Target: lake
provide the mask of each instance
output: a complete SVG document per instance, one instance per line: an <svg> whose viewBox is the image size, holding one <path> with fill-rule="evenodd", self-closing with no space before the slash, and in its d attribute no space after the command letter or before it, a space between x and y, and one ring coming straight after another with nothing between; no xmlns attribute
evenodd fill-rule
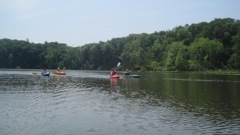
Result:
<svg viewBox="0 0 240 135"><path fill-rule="evenodd" d="M81 134L86 135L117 135L121 134L126 135L132 135L136 134L141 135L174 134L186 135L187 134L240 134L240 75L217 75L198 73L157 73L153 72L147 73L131 73L142 76L139 78L130 78L110 79L109 76L110 71L95 71L73 70L66 70L66 76L52 75L49 77L40 76L41 70L5 69L0 69L0 131L1 135L77 135ZM31 74L34 72L38 73L35 75Z"/></svg>

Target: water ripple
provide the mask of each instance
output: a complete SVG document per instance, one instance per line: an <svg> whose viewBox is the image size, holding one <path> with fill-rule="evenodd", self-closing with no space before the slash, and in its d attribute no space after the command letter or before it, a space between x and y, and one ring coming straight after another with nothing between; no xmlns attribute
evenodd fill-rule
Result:
<svg viewBox="0 0 240 135"><path fill-rule="evenodd" d="M167 134L213 134L217 133L222 134L235 134L239 133L240 125L239 93L236 89L225 91L221 89L211 90L213 88L221 88L219 87L213 87L209 84L203 83L203 89L196 87L191 87L191 83L187 83L176 78L166 80L165 78L170 78L172 77L133 79L120 79L113 82L105 72L93 73L89 71L84 73L80 71L69 71L66 76L54 76L46 77L29 75L27 71L23 73L12 73L0 74L0 103L1 109L0 118L2 122L0 124L0 132L3 134L18 134L22 135L27 134L97 134ZM231 88L235 88L239 85L233 82L235 86L226 85ZM198 87L198 80L192 80ZM221 94L230 94L222 98ZM225 97L232 97L225 100Z"/></svg>

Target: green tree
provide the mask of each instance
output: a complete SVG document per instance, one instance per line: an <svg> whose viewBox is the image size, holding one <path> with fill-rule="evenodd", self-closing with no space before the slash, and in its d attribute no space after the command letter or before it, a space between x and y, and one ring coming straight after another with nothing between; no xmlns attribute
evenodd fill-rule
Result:
<svg viewBox="0 0 240 135"><path fill-rule="evenodd" d="M52 43L47 43L46 46L46 51L44 52L43 53L45 61L45 67L50 68L56 69L56 68L60 67L64 67L63 62L64 64L64 58L66 51L66 44L62 44L55 42L50 42Z"/></svg>
<svg viewBox="0 0 240 135"><path fill-rule="evenodd" d="M169 70L177 70L184 71L188 69L188 65L187 52L187 46L186 46L181 42L173 42L170 46L168 50L167 55L165 66L166 69Z"/></svg>
<svg viewBox="0 0 240 135"><path fill-rule="evenodd" d="M232 69L238 69L239 71L240 67L240 32L238 34L232 37L232 41L234 44L233 49L232 47L232 51L233 53L228 61L228 67ZM238 29L240 30L240 28Z"/></svg>
<svg viewBox="0 0 240 135"><path fill-rule="evenodd" d="M102 69L102 60L103 62L102 57L102 53L101 46L97 44L98 45L95 45L91 46L91 47L89 51L89 58L90 62L93 66L92 65L92 69Z"/></svg>
<svg viewBox="0 0 240 135"><path fill-rule="evenodd" d="M221 68L221 59L219 59L224 50L223 45L223 44L215 40L210 40L206 38L201 38L199 39L198 39L194 42L191 45L189 49L190 51L190 65L192 69L193 70L210 69Z"/></svg>
<svg viewBox="0 0 240 135"><path fill-rule="evenodd" d="M116 55L116 49L114 49L112 45L108 43L106 43L101 46L102 48L101 47L102 53L102 63L103 69L104 69L108 70L115 66L116 66L116 62L119 61L120 61L118 57L118 55Z"/></svg>

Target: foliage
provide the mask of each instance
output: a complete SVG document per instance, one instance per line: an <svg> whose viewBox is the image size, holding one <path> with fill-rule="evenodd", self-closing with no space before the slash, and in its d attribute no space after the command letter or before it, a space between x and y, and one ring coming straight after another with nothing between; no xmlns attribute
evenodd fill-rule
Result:
<svg viewBox="0 0 240 135"><path fill-rule="evenodd" d="M234 45L233 44L232 51L233 52L232 55L230 57L230 59L228 61L228 65L230 69L240 69L240 27L239 30L238 34L232 37L232 41Z"/></svg>
<svg viewBox="0 0 240 135"><path fill-rule="evenodd" d="M0 68L41 68L45 67L54 69L60 67L60 68L77 69L100 70L109 70L117 65L118 62L122 62L121 69L130 68L134 70L160 71L165 70L178 71L201 70L240 70L240 21L229 18L225 18L223 19L216 19L210 22L202 22L195 24L180 26L175 27L171 30L155 32L150 34L143 33L141 34L130 34L129 36L120 38L114 38L109 41L89 44L77 47L70 47L63 43L53 42L46 42L43 44L30 43L28 38L27 41L6 39L0 39Z"/></svg>
<svg viewBox="0 0 240 135"><path fill-rule="evenodd" d="M165 66L167 69L168 70L172 71L173 70L179 70L183 71L187 70L188 66L187 53L187 46L186 46L181 42L173 42L170 46L168 50L167 55Z"/></svg>
<svg viewBox="0 0 240 135"><path fill-rule="evenodd" d="M221 62L219 58L221 58L221 54L223 53L224 49L222 43L219 42L215 40L210 40L205 38L201 38L199 39L198 39L194 42L193 42L189 48L190 62L190 63L194 65L191 67L198 66L198 68L193 68L193 70L200 69L208 69L221 68Z"/></svg>

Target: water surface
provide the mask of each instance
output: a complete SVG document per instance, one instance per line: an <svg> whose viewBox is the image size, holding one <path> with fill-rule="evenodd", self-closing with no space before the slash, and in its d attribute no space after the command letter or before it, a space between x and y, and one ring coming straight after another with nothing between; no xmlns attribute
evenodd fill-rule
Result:
<svg viewBox="0 0 240 135"><path fill-rule="evenodd" d="M1 70L0 72L0 105L1 109L0 116L0 131L1 135L24 135L28 134L35 135L44 135L48 134L59 135L75 135L82 134L86 135L99 134L105 135L124 134L128 135L133 134L180 134L184 135L189 134L240 134L240 75L215 75L191 73L135 73L142 76L139 78L131 78L109 79L109 71L93 71L67 70L67 76L52 75L49 77L43 77L38 70ZM36 75L32 75L33 72L39 73Z"/></svg>

